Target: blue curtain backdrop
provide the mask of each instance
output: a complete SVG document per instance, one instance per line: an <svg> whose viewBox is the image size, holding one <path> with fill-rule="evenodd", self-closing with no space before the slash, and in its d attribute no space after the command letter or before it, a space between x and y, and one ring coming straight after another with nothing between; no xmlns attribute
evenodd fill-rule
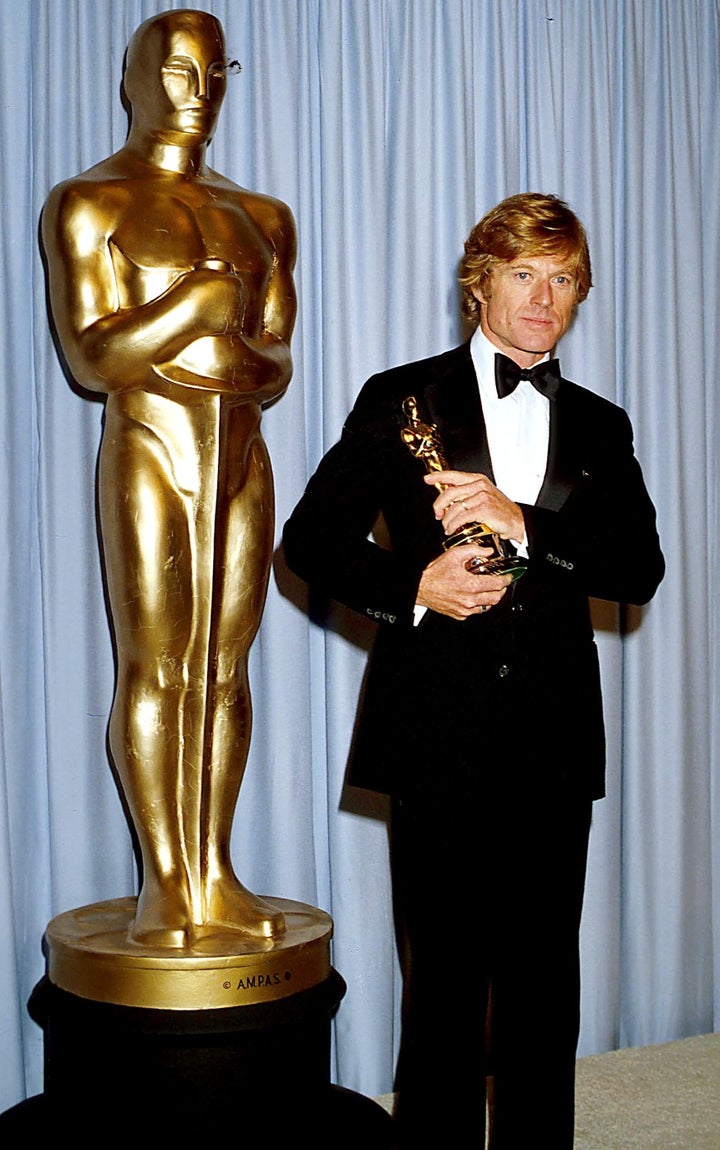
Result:
<svg viewBox="0 0 720 1150"><path fill-rule="evenodd" d="M609 741L609 795L596 806L584 924L581 1054L720 1030L720 868L718 596L718 341L720 44L718 0L211 0L195 5L219 16L241 72L232 76L209 163L237 182L284 199L295 212L299 235L299 318L293 344L295 375L289 391L263 418L275 473L279 531L323 452L332 444L363 381L375 370L446 349L462 338L455 276L464 238L483 212L507 194L528 189L558 193L574 207L588 227L596 284L560 349L564 374L627 407L635 427L637 448L657 510L669 572L654 602L641 613L596 605ZM173 4L159 0L0 0L0 320L0 1043L0 1111L42 1089L42 1035L27 1013L27 999L45 967L40 943L49 918L72 907L136 892L130 838L107 760L105 739L114 675L96 532L93 482L103 405L78 395L65 378L51 341L38 239L38 217L51 186L108 155L123 143L128 126L119 95L124 48L138 23ZM334 1025L333 1081L374 1096L391 1090L398 1033L400 982L393 935L383 803L348 793L342 781L369 636L362 622L338 611L329 630L311 622L304 597L279 560L250 664L256 724L232 840L238 873L253 890L318 904L335 918L334 963L349 985ZM448 940L438 975L455 995L472 984L471 946L454 921L438 922L438 938ZM616 524L617 563L634 544Z"/></svg>

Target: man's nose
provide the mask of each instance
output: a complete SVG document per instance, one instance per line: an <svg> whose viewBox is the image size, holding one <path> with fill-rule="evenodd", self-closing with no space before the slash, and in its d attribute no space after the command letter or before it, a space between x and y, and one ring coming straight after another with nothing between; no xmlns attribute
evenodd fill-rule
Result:
<svg viewBox="0 0 720 1150"><path fill-rule="evenodd" d="M541 306L549 306L552 301L552 292L550 279L541 277L535 281L533 295L533 302L537 303Z"/></svg>

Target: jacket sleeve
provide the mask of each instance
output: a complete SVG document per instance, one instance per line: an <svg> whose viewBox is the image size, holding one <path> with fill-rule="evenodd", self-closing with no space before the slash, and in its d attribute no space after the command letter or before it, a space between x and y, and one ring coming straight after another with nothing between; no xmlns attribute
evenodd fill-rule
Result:
<svg viewBox="0 0 720 1150"><path fill-rule="evenodd" d="M414 605L423 565L419 560L382 546L371 537L383 507L397 455L396 419L390 397L383 400L379 376L367 382L346 422L339 442L324 456L283 530L283 546L288 567L313 588L381 624L412 624Z"/></svg>
<svg viewBox="0 0 720 1150"><path fill-rule="evenodd" d="M643 605L651 599L664 575L665 565L657 530L655 509L648 493L639 464L634 454L632 428L627 414L620 408L607 404L594 431L594 446L589 450L568 498L558 510L535 506L523 506L528 536L528 551L532 563L552 568L560 580L579 581L584 593L591 597L624 603Z"/></svg>

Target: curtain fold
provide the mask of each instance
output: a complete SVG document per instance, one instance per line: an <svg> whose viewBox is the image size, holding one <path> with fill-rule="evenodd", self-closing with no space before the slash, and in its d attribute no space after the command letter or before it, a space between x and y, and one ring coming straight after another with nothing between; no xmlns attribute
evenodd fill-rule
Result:
<svg viewBox="0 0 720 1150"><path fill-rule="evenodd" d="M276 479L277 535L369 374L441 350L463 339L456 274L466 234L485 211L504 196L525 189L559 193L589 229L595 285L559 349L564 374L626 407L634 424L637 450L656 506L669 571L654 601L641 612L594 604L605 691L609 792L595 810L583 931L582 1054L712 1031L720 1027L720 864L718 600L718 351L720 16L715 0L207 0L195 5L222 20L232 69L209 164L236 182L282 198L295 213L299 239L294 381L262 421ZM95 471L104 407L70 383L53 342L37 231L49 188L119 149L128 128L120 93L124 47L142 19L181 4L155 0L0 0L0 190L4 221L0 239L0 445L0 850L0 1028L5 1056L0 1067L0 1111L42 1089L42 1035L27 1013L27 999L43 972L42 934L54 913L137 889L131 841L105 748L115 671L96 524ZM393 929L384 801L347 790L344 777L371 628L339 607L325 614L288 573L279 550L262 624L250 657L255 729L232 836L237 873L252 890L320 905L334 916L333 962L348 985L334 1024L333 1079L372 1096L392 1090L402 992ZM455 994L472 972L454 921L437 923L453 958L442 975ZM634 544L617 523L617 561Z"/></svg>

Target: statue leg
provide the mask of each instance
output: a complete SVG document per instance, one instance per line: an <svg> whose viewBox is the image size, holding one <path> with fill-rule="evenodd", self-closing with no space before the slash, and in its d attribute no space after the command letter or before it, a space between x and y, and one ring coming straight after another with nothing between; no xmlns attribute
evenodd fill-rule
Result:
<svg viewBox="0 0 720 1150"><path fill-rule="evenodd" d="M272 938L285 930L284 917L280 911L246 890L235 875L230 855L230 840L233 817L249 751L252 722L252 706L248 675L248 654L260 622L265 601L272 555L274 528L273 482L269 459L258 429L231 458L245 460L241 475L228 468L226 516L224 525L223 560L216 572L216 660L210 689L203 789L204 894L206 922Z"/></svg>
<svg viewBox="0 0 720 1150"><path fill-rule="evenodd" d="M117 684L109 728L110 749L141 850L143 875L132 937L149 945L184 947L191 943L202 912L199 858L201 739L204 718L206 657L200 670L192 653L198 626L192 610L197 597L194 587L191 502L173 489L165 462L155 440L137 428L105 436L100 467L101 518L107 577L115 631L118 667Z"/></svg>

